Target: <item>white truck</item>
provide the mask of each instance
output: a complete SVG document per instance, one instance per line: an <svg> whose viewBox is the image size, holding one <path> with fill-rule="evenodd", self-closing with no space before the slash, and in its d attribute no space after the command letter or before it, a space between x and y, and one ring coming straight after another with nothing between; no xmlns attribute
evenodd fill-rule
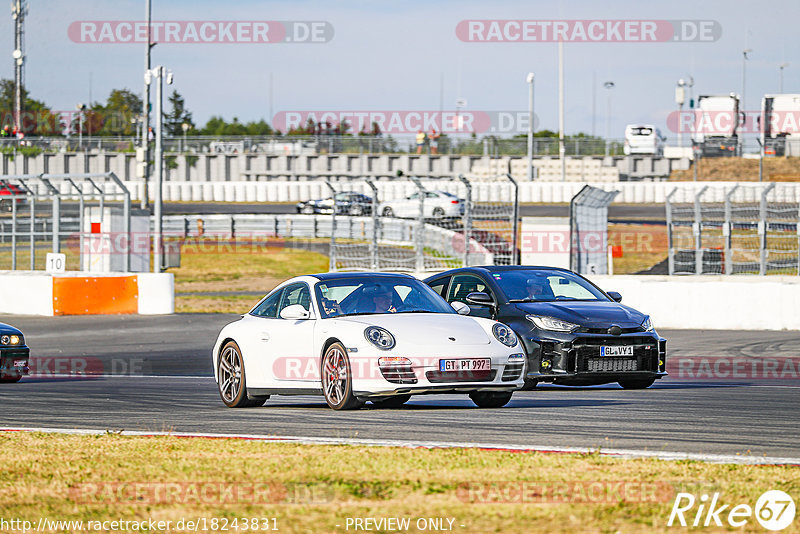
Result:
<svg viewBox="0 0 800 534"><path fill-rule="evenodd" d="M800 94L768 94L763 97L762 102L759 128L763 150L765 156L800 156Z"/></svg>
<svg viewBox="0 0 800 534"><path fill-rule="evenodd" d="M625 130L625 140L623 150L625 155L633 155L638 154L658 156L663 156L664 143L665 139L659 130L654 125L628 124Z"/></svg>
<svg viewBox="0 0 800 534"><path fill-rule="evenodd" d="M694 124L692 130L692 141L703 157L728 157L737 155L739 144L739 131L742 121L739 110L739 96L734 93L724 95L702 95L698 97L694 115Z"/></svg>

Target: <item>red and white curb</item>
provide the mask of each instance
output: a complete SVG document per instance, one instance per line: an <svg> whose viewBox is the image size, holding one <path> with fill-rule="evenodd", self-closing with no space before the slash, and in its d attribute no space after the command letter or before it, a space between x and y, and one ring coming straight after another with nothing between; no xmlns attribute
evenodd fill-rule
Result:
<svg viewBox="0 0 800 534"><path fill-rule="evenodd" d="M165 436L186 438L233 439L313 445L339 445L436 449L441 448L459 448L526 453L533 452L559 454L597 454L603 456L624 459L653 459L669 461L690 460L711 463L750 465L789 465L800 466L800 458L760 456L755 456L747 454L725 455L626 449L597 449L581 447L560 447L477 443L443 442L344 438L309 437L256 434L240 434L177 432L159 432L103 429L70 429L35 427L0 427L0 432L9 432L52 433L74 435L100 435L111 434L132 437L148 437Z"/></svg>

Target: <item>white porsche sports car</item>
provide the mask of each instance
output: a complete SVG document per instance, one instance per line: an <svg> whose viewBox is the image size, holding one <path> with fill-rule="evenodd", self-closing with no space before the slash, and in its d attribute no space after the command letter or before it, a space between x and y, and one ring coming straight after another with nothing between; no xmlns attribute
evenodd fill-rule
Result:
<svg viewBox="0 0 800 534"><path fill-rule="evenodd" d="M408 275L377 273L330 273L295 277L279 285L242 318L223 327L213 348L213 366L221 398L228 407L260 406L272 395L323 395L328 405L335 410L360 408L367 401L384 406L400 406L414 394L447 393L466 393L478 407L500 407L508 403L514 390L523 386L525 359L524 352L511 328L493 320L466 316L470 309L461 303L448 304L424 283Z"/></svg>

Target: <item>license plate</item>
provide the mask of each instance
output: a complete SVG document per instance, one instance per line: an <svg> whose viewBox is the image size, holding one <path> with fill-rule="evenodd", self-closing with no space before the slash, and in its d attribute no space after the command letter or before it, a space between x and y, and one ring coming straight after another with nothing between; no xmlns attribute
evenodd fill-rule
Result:
<svg viewBox="0 0 800 534"><path fill-rule="evenodd" d="M601 346L601 356L634 356L634 346Z"/></svg>
<svg viewBox="0 0 800 534"><path fill-rule="evenodd" d="M491 367L491 359L486 358L484 359L443 359L439 360L439 368L440 372L451 371L488 371Z"/></svg>
<svg viewBox="0 0 800 534"><path fill-rule="evenodd" d="M27 361L25 360L14 360L13 365L16 368L21 367L25 367L27 363Z"/></svg>

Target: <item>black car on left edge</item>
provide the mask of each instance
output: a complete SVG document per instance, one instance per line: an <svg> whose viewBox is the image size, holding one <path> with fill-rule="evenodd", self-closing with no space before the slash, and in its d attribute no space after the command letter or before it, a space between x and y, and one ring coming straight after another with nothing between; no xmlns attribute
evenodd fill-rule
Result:
<svg viewBox="0 0 800 534"><path fill-rule="evenodd" d="M517 266L484 266L454 269L430 277L424 281L450 303L457 301L470 305L470 315L492 318L511 327L523 343L527 358L526 388L531 388L540 382L577 386L594 385L616 382L626 389L648 388L656 379L666 376L666 340L657 334L648 316L619 302L623 299L619 293L605 292L577 273L562 268Z"/></svg>
<svg viewBox="0 0 800 534"><path fill-rule="evenodd" d="M25 342L24 337L21 331L14 327L6 324L0 323L0 383L16 382L29 373L29 361L30 351Z"/></svg>

